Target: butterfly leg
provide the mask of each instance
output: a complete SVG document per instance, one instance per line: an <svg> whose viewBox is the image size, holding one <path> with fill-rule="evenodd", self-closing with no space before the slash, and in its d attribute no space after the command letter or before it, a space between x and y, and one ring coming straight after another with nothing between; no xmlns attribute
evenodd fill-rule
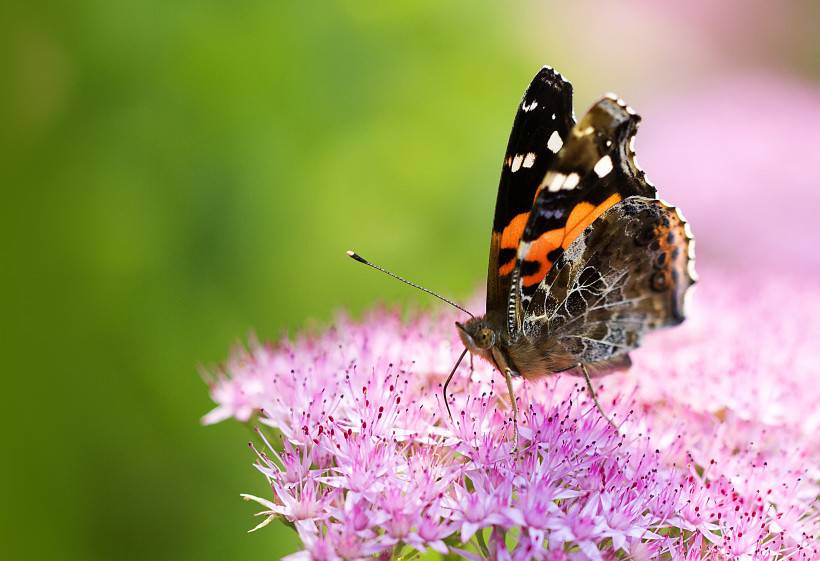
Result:
<svg viewBox="0 0 820 561"><path fill-rule="evenodd" d="M605 412L599 402L595 393L586 365L579 363L578 366L582 371L585 379L588 391L594 402L599 412L608 423L618 431L618 427Z"/></svg>
<svg viewBox="0 0 820 561"><path fill-rule="evenodd" d="M511 369L507 367L504 371L508 392L511 404L513 418L514 440L514 450L517 451L519 439L517 419L518 417L518 412L517 405L513 390L512 381L512 373Z"/></svg>
<svg viewBox="0 0 820 561"><path fill-rule="evenodd" d="M447 390L450 383L455 373L468 350L465 348L463 352L462 352L452 370L448 376L443 386L442 393L445 406L451 422L453 422L453 418L449 404L448 399L448 395ZM471 359L472 361L472 354Z"/></svg>

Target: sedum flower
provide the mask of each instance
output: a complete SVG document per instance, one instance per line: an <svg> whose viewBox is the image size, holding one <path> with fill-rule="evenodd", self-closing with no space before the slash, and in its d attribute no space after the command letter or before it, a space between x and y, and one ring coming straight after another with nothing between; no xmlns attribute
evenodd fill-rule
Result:
<svg viewBox="0 0 820 561"><path fill-rule="evenodd" d="M236 350L224 367L211 374L211 395L217 407L203 419L207 424L231 417L243 422L255 417L262 426L255 465L271 486L268 497L243 496L261 505L262 527L278 517L294 526L304 546L287 560L395 559L426 550L473 559L686 559L817 559L818 505L820 386L817 382L820 290L791 278L740 279L714 268L705 270L689 320L681 327L649 337L629 372L597 380L600 400L620 425L616 431L599 414L576 378L561 375L536 382L515 381L515 395L521 412L519 449L514 451L509 400L502 378L483 362L461 365L452 385L452 422L442 402L441 385L460 350L451 313L418 314L406 322L390 310L374 310L359 323L341 316L326 333Z"/></svg>

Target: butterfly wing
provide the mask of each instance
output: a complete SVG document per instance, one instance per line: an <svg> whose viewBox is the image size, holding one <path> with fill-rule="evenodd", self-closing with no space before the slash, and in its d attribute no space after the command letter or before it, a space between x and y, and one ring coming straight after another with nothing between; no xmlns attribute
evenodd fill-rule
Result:
<svg viewBox="0 0 820 561"><path fill-rule="evenodd" d="M490 318L503 323L518 246L530 213L537 188L550 166L574 122L572 107L572 86L559 73L548 67L543 67L535 76L524 95L517 111L504 160L495 209L488 270L487 297L487 313Z"/></svg>
<svg viewBox="0 0 820 561"><path fill-rule="evenodd" d="M656 199L634 196L625 199L606 211L580 234L557 259L534 293L523 323L524 334L540 348L550 349L554 371L571 368L578 363L604 365L618 362L628 363L628 352L639 346L642 335L648 331L681 323L684 319L684 296L695 281L694 264L694 243L689 227L678 210Z"/></svg>
<svg viewBox="0 0 820 561"><path fill-rule="evenodd" d="M619 201L633 195L654 198L657 191L647 180L635 161L633 145L640 119L623 101L614 96L607 96L595 104L571 131L564 146L538 185L536 197L517 251L517 267L521 279L520 294L511 293L510 302L519 300L517 321L520 326L520 310L525 310L533 294L559 256L591 223Z"/></svg>

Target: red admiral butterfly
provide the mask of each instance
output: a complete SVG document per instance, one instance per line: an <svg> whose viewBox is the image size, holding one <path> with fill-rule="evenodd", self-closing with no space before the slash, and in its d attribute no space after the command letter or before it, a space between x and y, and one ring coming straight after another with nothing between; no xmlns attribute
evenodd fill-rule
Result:
<svg viewBox="0 0 820 561"><path fill-rule="evenodd" d="M530 379L565 371L583 375L594 400L591 378L630 367L629 352L639 346L643 333L684 321L684 297L696 278L694 270L694 239L680 211L657 198L656 191L636 162L633 144L640 117L618 97L609 94L595 104L577 124L572 109L572 85L553 69L544 66L533 79L518 108L504 160L494 216L488 270L486 315L456 324L465 348L459 363L468 351L487 360L505 375L511 398L514 422L518 416L510 378L520 375ZM349 251L351 257L395 276ZM444 385L445 403L449 411L446 389L458 362ZM459 305L421 288L464 311Z"/></svg>

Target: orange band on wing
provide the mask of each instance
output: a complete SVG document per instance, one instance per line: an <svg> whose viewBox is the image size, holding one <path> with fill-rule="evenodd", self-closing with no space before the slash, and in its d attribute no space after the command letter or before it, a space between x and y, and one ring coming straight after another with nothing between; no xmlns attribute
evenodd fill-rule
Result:
<svg viewBox="0 0 820 561"><path fill-rule="evenodd" d="M574 208L567 221L566 228L567 233L563 241L562 246L565 250L582 232L588 226L607 210L622 200L618 193L615 193L595 207L588 203L581 203Z"/></svg>
<svg viewBox="0 0 820 561"><path fill-rule="evenodd" d="M539 263L538 271L522 278L523 286L530 287L541 282L553 264L547 257L550 252L560 247L566 249L581 233L588 226L607 210L619 202L621 198L619 194L615 193L596 206L586 202L580 203L573 208L567 220L565 227L548 231L532 242L527 254L525 260ZM512 271L514 264L510 264L508 273Z"/></svg>
<svg viewBox="0 0 820 561"><path fill-rule="evenodd" d="M500 276L504 276L512 273L516 263L515 256L506 263L499 267L498 272Z"/></svg>
<svg viewBox="0 0 820 561"><path fill-rule="evenodd" d="M530 286L539 282L543 279L552 264L547 257L549 253L560 246L564 237L564 228L558 228L544 233L538 238L532 242L525 257L525 260L538 263L539 267L536 272L522 278L523 286Z"/></svg>
<svg viewBox="0 0 820 561"><path fill-rule="evenodd" d="M500 248L505 249L516 249L520 241L530 214L529 211L518 214L510 221L501 233Z"/></svg>
<svg viewBox="0 0 820 561"><path fill-rule="evenodd" d="M515 216L507 225L501 233L499 249L517 249L529 218L529 212L524 212ZM515 267L516 259L514 257L505 263L499 265L498 273L501 277L510 274Z"/></svg>

